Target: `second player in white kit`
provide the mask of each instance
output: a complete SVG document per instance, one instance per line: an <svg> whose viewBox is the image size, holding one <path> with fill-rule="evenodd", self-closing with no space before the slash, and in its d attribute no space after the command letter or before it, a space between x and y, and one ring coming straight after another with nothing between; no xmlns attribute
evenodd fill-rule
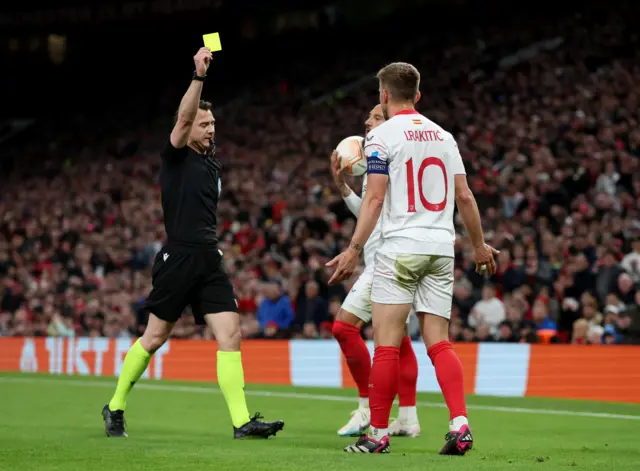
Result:
<svg viewBox="0 0 640 471"><path fill-rule="evenodd" d="M365 267L345 299L342 306L346 310L352 313L357 317L366 323L370 322L372 318L372 287L375 269L374 270L376 255L382 246L382 231L381 224L378 223L363 248ZM362 201L366 194L367 178L365 174L363 181L361 198L352 191L347 197L343 198L352 215L358 217Z"/></svg>
<svg viewBox="0 0 640 471"><path fill-rule="evenodd" d="M371 293L374 270L374 261L375 255L382 244L380 224L377 224L364 247L364 260L365 268L343 302L343 308L355 315L366 323L371 321L372 314ZM359 213L362 200L366 193L367 178L365 174L362 186L362 196L360 197L352 191L349 196L344 199L345 203L352 214L357 217Z"/></svg>

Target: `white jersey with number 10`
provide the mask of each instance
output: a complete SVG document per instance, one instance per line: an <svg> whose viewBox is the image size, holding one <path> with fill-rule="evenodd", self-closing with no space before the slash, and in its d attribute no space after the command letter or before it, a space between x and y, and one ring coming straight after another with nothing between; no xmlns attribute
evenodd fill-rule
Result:
<svg viewBox="0 0 640 471"><path fill-rule="evenodd" d="M454 227L455 191L454 175L466 173L461 156L453 136L438 125L415 111L402 111L368 133L365 143L365 155L367 159L368 174L388 174L389 182L381 216L383 245L380 250L384 253L394 253L454 256L455 231Z"/></svg>

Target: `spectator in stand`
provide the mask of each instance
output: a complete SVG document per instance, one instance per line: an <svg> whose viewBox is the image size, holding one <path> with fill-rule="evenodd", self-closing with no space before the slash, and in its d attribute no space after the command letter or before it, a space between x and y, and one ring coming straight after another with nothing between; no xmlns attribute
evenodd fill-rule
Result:
<svg viewBox="0 0 640 471"><path fill-rule="evenodd" d="M512 330L515 337L519 339L521 334L520 333L525 326L524 317L524 313L523 309L519 308L515 301L512 299L507 302L505 306L506 310L506 318L504 322L509 322L509 325Z"/></svg>
<svg viewBox="0 0 640 471"><path fill-rule="evenodd" d="M598 310L598 302L596 298L589 293L585 292L581 298L581 317L586 320L590 327L596 325L601 325L603 318L602 314Z"/></svg>
<svg viewBox="0 0 640 471"><path fill-rule="evenodd" d="M506 318L505 310L503 302L496 296L496 287L487 283L482 290L482 299L476 303L472 309L468 319L468 324L472 327L476 327L482 324L486 324L491 334L496 334L499 324Z"/></svg>
<svg viewBox="0 0 640 471"><path fill-rule="evenodd" d="M632 251L625 255L620 264L621 268L627 273L631 276L634 283L639 284L640 282L640 237L632 242Z"/></svg>
<svg viewBox="0 0 640 471"><path fill-rule="evenodd" d="M502 286L502 293L507 294L512 292L522 285L527 282L527 275L525 271L525 267L521 265L520 266L513 262L510 251L508 250L502 250L498 256L498 270L495 277L496 281Z"/></svg>
<svg viewBox="0 0 640 471"><path fill-rule="evenodd" d="M582 318L575 321L573 325L573 330L571 340L571 344L582 345L587 344L588 340L589 328L589 322L585 319Z"/></svg>
<svg viewBox="0 0 640 471"><path fill-rule="evenodd" d="M73 324L73 319L69 317L64 317L58 312L52 313L51 319L47 328L47 336L75 337L75 330Z"/></svg>
<svg viewBox="0 0 640 471"><path fill-rule="evenodd" d="M458 340L464 342L474 342L476 341L475 332L474 328L473 328L469 326L465 326L462 331L462 334Z"/></svg>
<svg viewBox="0 0 640 471"><path fill-rule="evenodd" d="M604 331L606 335L611 335L613 340L605 339L609 343L618 343L622 340L622 336L619 335L617 326L619 318L620 308L616 305L608 304L603 311L604 315L604 322L603 320Z"/></svg>
<svg viewBox="0 0 640 471"><path fill-rule="evenodd" d="M460 275L455 282L454 289L452 307L456 308L461 321L466 322L473 306L475 305L475 301L473 297L473 287L468 279Z"/></svg>
<svg viewBox="0 0 640 471"><path fill-rule="evenodd" d="M635 297L637 289L631 276L628 273L624 272L618 276L617 283L617 288L615 292L619 298L622 303L629 306L633 305L635 301Z"/></svg>
<svg viewBox="0 0 640 471"><path fill-rule="evenodd" d="M327 328L325 323L330 322L328 314L328 308L326 300L320 296L319 289L319 284L315 281L309 281L305 284L304 291L304 295L298 306L294 323L296 330L301 333L304 338L318 338L323 330Z"/></svg>
<svg viewBox="0 0 640 471"><path fill-rule="evenodd" d="M498 341L501 342L515 343L519 341L519 338L514 331L514 328L512 324L509 320L505 320L500 323L498 331Z"/></svg>
<svg viewBox="0 0 640 471"><path fill-rule="evenodd" d="M289 297L282 290L278 283L269 283L264 286L264 298L258 308L256 316L260 326L260 329L265 338L286 337L289 329L293 321L294 314Z"/></svg>
<svg viewBox="0 0 640 471"><path fill-rule="evenodd" d="M605 171L598 178L596 182L596 191L604 193L611 197L615 197L617 193L617 186L620 179L620 175L616 170L615 164L612 160L605 163Z"/></svg>
<svg viewBox="0 0 640 471"><path fill-rule="evenodd" d="M5 336L9 336L11 331L11 326L10 326L12 319L12 314L7 311L0 311L0 337Z"/></svg>
<svg viewBox="0 0 640 471"><path fill-rule="evenodd" d="M475 331L475 336L474 341L479 342L491 342L496 341L494 337L491 333L489 325L485 323L481 323L476 326Z"/></svg>
<svg viewBox="0 0 640 471"><path fill-rule="evenodd" d="M604 328L599 325L595 325L590 327L588 334L588 343L592 345L601 345L603 342Z"/></svg>
<svg viewBox="0 0 640 471"><path fill-rule="evenodd" d="M636 304L621 311L616 321L615 330L618 334L616 339L618 343L627 344L640 345L640 292L636 294Z"/></svg>
<svg viewBox="0 0 640 471"><path fill-rule="evenodd" d="M597 295L599 299L604 300L607 294L614 291L618 279L623 270L617 263L617 255L615 251L611 250L607 250L596 265L597 269L597 274L595 284Z"/></svg>
<svg viewBox="0 0 640 471"><path fill-rule="evenodd" d="M534 301L532 312L532 317L535 324L535 327L539 334L542 331L547 331L549 338L553 336L557 333L557 323L551 319L548 310L548 300L543 298L539 298Z"/></svg>
<svg viewBox="0 0 640 471"><path fill-rule="evenodd" d="M607 345L613 345L617 343L616 340L616 336L614 332L608 331L605 327L605 329L602 340L602 344Z"/></svg>

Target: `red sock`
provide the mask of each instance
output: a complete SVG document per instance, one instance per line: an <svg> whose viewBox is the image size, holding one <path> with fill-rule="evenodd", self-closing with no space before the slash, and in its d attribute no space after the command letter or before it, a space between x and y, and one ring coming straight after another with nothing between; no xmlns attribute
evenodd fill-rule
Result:
<svg viewBox="0 0 640 471"><path fill-rule="evenodd" d="M379 346L375 350L370 380L370 394L371 426L374 428L388 428L389 418L392 405L397 393L399 377L399 347Z"/></svg>
<svg viewBox="0 0 640 471"><path fill-rule="evenodd" d="M339 344L348 366L351 374L358 388L360 398L365 398L369 397L369 381L371 370L371 359L369 351L365 343L360 334L360 328L341 321L335 321L332 328L332 332Z"/></svg>
<svg viewBox="0 0 640 471"><path fill-rule="evenodd" d="M460 416L467 417L462 365L458 357L454 351L450 342L446 341L442 341L430 347L427 352L435 368L437 379L450 412L450 419Z"/></svg>
<svg viewBox="0 0 640 471"><path fill-rule="evenodd" d="M416 395L418 371L418 364L416 356L411 343L411 338L407 336L402 339L400 350L400 357L399 362L400 374L398 386L399 405L402 407L416 405Z"/></svg>

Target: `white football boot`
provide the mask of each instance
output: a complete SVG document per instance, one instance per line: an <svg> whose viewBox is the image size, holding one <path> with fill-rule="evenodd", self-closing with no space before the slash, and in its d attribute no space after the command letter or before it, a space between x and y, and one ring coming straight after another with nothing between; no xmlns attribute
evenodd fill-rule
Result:
<svg viewBox="0 0 640 471"><path fill-rule="evenodd" d="M398 419L395 419L389 426L389 436L399 436L415 438L420 436L421 429L419 424L417 421L412 423Z"/></svg>
<svg viewBox="0 0 640 471"><path fill-rule="evenodd" d="M366 433L370 423L370 409L366 408L358 408L352 412L350 420L337 432L339 436L345 436L358 437Z"/></svg>

